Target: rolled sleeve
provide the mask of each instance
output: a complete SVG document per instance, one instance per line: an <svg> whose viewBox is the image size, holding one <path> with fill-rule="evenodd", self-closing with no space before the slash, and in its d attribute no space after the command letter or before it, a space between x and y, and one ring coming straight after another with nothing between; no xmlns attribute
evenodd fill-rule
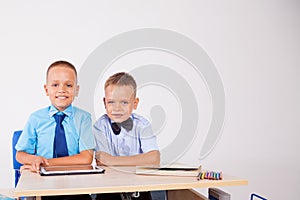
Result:
<svg viewBox="0 0 300 200"><path fill-rule="evenodd" d="M23 151L30 154L34 154L36 150L36 131L34 127L35 127L36 120L33 119L35 118L31 115L23 130L21 135L15 147L17 151Z"/></svg>
<svg viewBox="0 0 300 200"><path fill-rule="evenodd" d="M88 115L82 120L81 125L79 129L80 134L79 145L79 150L80 152L86 150L90 150L90 149L94 150L95 146L94 138L92 132L92 122L91 117L92 116Z"/></svg>
<svg viewBox="0 0 300 200"><path fill-rule="evenodd" d="M143 127L140 133L141 134L140 137L141 147L142 153L145 153L154 150L159 150L157 143L156 136L154 135L150 124L147 126Z"/></svg>
<svg viewBox="0 0 300 200"><path fill-rule="evenodd" d="M103 151L107 153L111 154L111 153L108 141L108 136L106 136L105 126L101 126L101 122L99 121L97 121L94 125L92 130L95 138L96 147L96 151Z"/></svg>

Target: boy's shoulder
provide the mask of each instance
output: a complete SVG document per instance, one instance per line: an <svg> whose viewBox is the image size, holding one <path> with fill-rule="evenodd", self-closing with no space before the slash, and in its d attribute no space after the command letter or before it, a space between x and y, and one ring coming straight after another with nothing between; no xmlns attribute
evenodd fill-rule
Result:
<svg viewBox="0 0 300 200"><path fill-rule="evenodd" d="M84 115L90 115L88 116L92 115L87 111L82 109L75 106L73 106L73 111L74 113L78 113Z"/></svg>
<svg viewBox="0 0 300 200"><path fill-rule="evenodd" d="M96 123L102 123L110 121L107 119L109 119L107 114L103 114L103 115L99 117L96 121Z"/></svg>
<svg viewBox="0 0 300 200"><path fill-rule="evenodd" d="M41 108L36 110L32 113L31 113L30 117L33 118L45 118L49 116L49 106L47 107Z"/></svg>
<svg viewBox="0 0 300 200"><path fill-rule="evenodd" d="M108 125L109 127L109 123L108 116L105 114L104 114L98 118L93 125L93 128L97 130L103 130L103 131L105 130Z"/></svg>
<svg viewBox="0 0 300 200"><path fill-rule="evenodd" d="M135 123L145 125L149 125L150 123L146 118L141 115L134 113L132 113L132 118Z"/></svg>

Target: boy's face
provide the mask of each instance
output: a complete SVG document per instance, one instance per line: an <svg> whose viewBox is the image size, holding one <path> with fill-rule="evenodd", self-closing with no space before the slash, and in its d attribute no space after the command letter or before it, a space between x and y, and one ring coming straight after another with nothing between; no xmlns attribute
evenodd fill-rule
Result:
<svg viewBox="0 0 300 200"><path fill-rule="evenodd" d="M134 91L132 87L130 86L125 86L109 85L105 90L105 96L103 100L105 105L106 111L110 119L116 122L122 122L128 119L132 113L133 109L136 109L139 101L139 99L135 97Z"/></svg>
<svg viewBox="0 0 300 200"><path fill-rule="evenodd" d="M45 83L44 87L47 97L48 95L53 106L55 106L58 110L62 111L66 109L73 101L79 90L79 86L77 84L76 75L74 71L72 69L62 65L58 65L50 69L48 73L46 84Z"/></svg>

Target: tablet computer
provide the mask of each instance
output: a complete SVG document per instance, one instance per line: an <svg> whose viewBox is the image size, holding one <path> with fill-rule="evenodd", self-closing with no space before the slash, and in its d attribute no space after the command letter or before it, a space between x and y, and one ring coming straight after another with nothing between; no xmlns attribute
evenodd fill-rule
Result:
<svg viewBox="0 0 300 200"><path fill-rule="evenodd" d="M63 175L85 174L93 174L104 173L105 170L102 168L98 166L88 165L70 165L68 166L42 166L40 171L40 175L43 176Z"/></svg>

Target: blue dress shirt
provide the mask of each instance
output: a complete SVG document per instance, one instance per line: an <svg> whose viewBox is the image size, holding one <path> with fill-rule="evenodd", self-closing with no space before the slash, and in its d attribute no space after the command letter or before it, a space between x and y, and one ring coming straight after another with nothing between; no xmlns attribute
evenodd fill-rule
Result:
<svg viewBox="0 0 300 200"><path fill-rule="evenodd" d="M22 151L44 157L48 159L53 157L53 146L55 133L55 129L56 123L53 115L59 112L53 105L39 110L31 114L28 121L25 126L16 146L16 151ZM95 146L94 141L94 137L92 133L92 126L91 115L87 112L71 105L62 112L66 115L62 123L64 127L65 133L68 149L69 156L77 154L85 150L94 149Z"/></svg>

